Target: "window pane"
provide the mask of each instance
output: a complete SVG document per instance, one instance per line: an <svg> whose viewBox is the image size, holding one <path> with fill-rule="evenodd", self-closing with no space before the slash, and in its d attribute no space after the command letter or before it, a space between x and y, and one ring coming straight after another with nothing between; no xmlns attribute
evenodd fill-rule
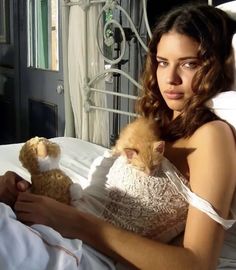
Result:
<svg viewBox="0 0 236 270"><path fill-rule="evenodd" d="M54 70L58 70L59 63L58 54L58 0L28 0L27 4L28 13L28 49L29 47L28 56L28 66L36 68Z"/></svg>

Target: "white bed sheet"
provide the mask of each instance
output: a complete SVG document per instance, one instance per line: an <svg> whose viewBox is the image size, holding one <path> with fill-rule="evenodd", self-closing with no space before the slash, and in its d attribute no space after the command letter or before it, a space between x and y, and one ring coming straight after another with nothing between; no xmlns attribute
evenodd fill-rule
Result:
<svg viewBox="0 0 236 270"><path fill-rule="evenodd" d="M76 138L66 137L59 137L55 138L50 139L60 145L61 151L60 168L75 182L79 182L83 188L89 184L87 178L90 166L93 160L97 157L103 154L107 149L101 146L81 140ZM17 144L0 145L0 175L4 174L8 170L14 171L27 180L30 180L30 176L27 170L23 168L18 158L20 149L22 145L21 143Z"/></svg>

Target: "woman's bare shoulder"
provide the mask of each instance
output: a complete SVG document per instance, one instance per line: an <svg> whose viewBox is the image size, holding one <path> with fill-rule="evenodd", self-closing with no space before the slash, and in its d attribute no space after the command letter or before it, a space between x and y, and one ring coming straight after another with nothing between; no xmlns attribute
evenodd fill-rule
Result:
<svg viewBox="0 0 236 270"><path fill-rule="evenodd" d="M234 132L232 128L229 124L225 122L220 120L215 120L217 121L212 121L205 124L198 128L188 141L188 146L193 147L199 147L213 144L212 145L216 146L220 144L227 145L231 145L234 150L235 146L235 137Z"/></svg>
<svg viewBox="0 0 236 270"><path fill-rule="evenodd" d="M209 169L215 169L221 164L220 169L224 167L229 169L230 165L234 167L234 162L236 155L236 146L235 137L232 129L229 124L223 121L217 120L205 124L196 130L196 131L188 141L188 147L193 150L188 158L190 169L194 167L203 167L208 166ZM202 163L205 162L205 165Z"/></svg>
<svg viewBox="0 0 236 270"><path fill-rule="evenodd" d="M190 173L190 183L193 189L201 194L214 204L214 201L219 208L220 197L224 196L223 192L224 190L226 195L229 191L228 187L231 187L231 191L235 187L236 177L235 159L236 157L236 146L234 134L230 126L223 121L217 121L219 120L207 123L198 129L189 140L189 147L193 150L188 157L188 162ZM216 193L212 193L213 189Z"/></svg>

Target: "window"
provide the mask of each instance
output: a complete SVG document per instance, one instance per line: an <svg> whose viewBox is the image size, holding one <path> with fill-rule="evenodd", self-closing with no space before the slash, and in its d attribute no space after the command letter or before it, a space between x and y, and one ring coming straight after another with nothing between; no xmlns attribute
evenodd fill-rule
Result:
<svg viewBox="0 0 236 270"><path fill-rule="evenodd" d="M28 67L32 67L41 69L58 70L59 66L58 39L58 0L27 0L27 26L28 48Z"/></svg>

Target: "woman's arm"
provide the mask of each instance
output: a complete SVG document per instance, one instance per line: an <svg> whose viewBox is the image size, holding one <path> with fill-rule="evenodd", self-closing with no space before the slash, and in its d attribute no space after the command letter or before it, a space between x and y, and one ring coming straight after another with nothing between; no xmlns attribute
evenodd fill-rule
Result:
<svg viewBox="0 0 236 270"><path fill-rule="evenodd" d="M178 270L190 269L194 270L215 269L224 235L224 231L222 227L202 212L192 207L189 210L184 238L184 247L177 247L160 243L146 239L135 234L117 228L103 221L88 214L82 213L72 207L57 202L48 198L25 193L21 193L15 206L17 213L19 219L28 223L41 223L52 227L66 237L73 238L79 238L93 247L116 260L124 262L138 269L149 269ZM236 174L233 162L235 155L235 142L230 128L221 121L206 124L197 131L189 141L188 147L195 150L189 155L188 159L190 170L190 183L193 191L211 203L221 216L227 218L235 184Z"/></svg>
<svg viewBox="0 0 236 270"><path fill-rule="evenodd" d="M75 208L58 202L50 198L27 193L20 193L16 202L15 207L18 219L29 225L37 223L43 224L51 227L61 233L64 237L71 238L78 238L103 253L117 261L125 263L132 269L175 269L193 269L192 264L196 265L196 270L200 269L197 264L193 253L186 249L174 247L159 243L118 228L104 221L89 214L80 212Z"/></svg>
<svg viewBox="0 0 236 270"><path fill-rule="evenodd" d="M225 123L221 121L214 121L201 126L191 138L189 148L196 149L188 156L188 161L190 169L190 183L192 191L212 204L213 207L221 217L228 218L230 206L235 188L236 175L235 160L236 154L234 137L231 128ZM194 251L205 266L210 262L209 269L216 269L217 259L219 255L224 237L224 231L221 226L207 216L207 215L191 206L189 209L184 239L184 246Z"/></svg>

